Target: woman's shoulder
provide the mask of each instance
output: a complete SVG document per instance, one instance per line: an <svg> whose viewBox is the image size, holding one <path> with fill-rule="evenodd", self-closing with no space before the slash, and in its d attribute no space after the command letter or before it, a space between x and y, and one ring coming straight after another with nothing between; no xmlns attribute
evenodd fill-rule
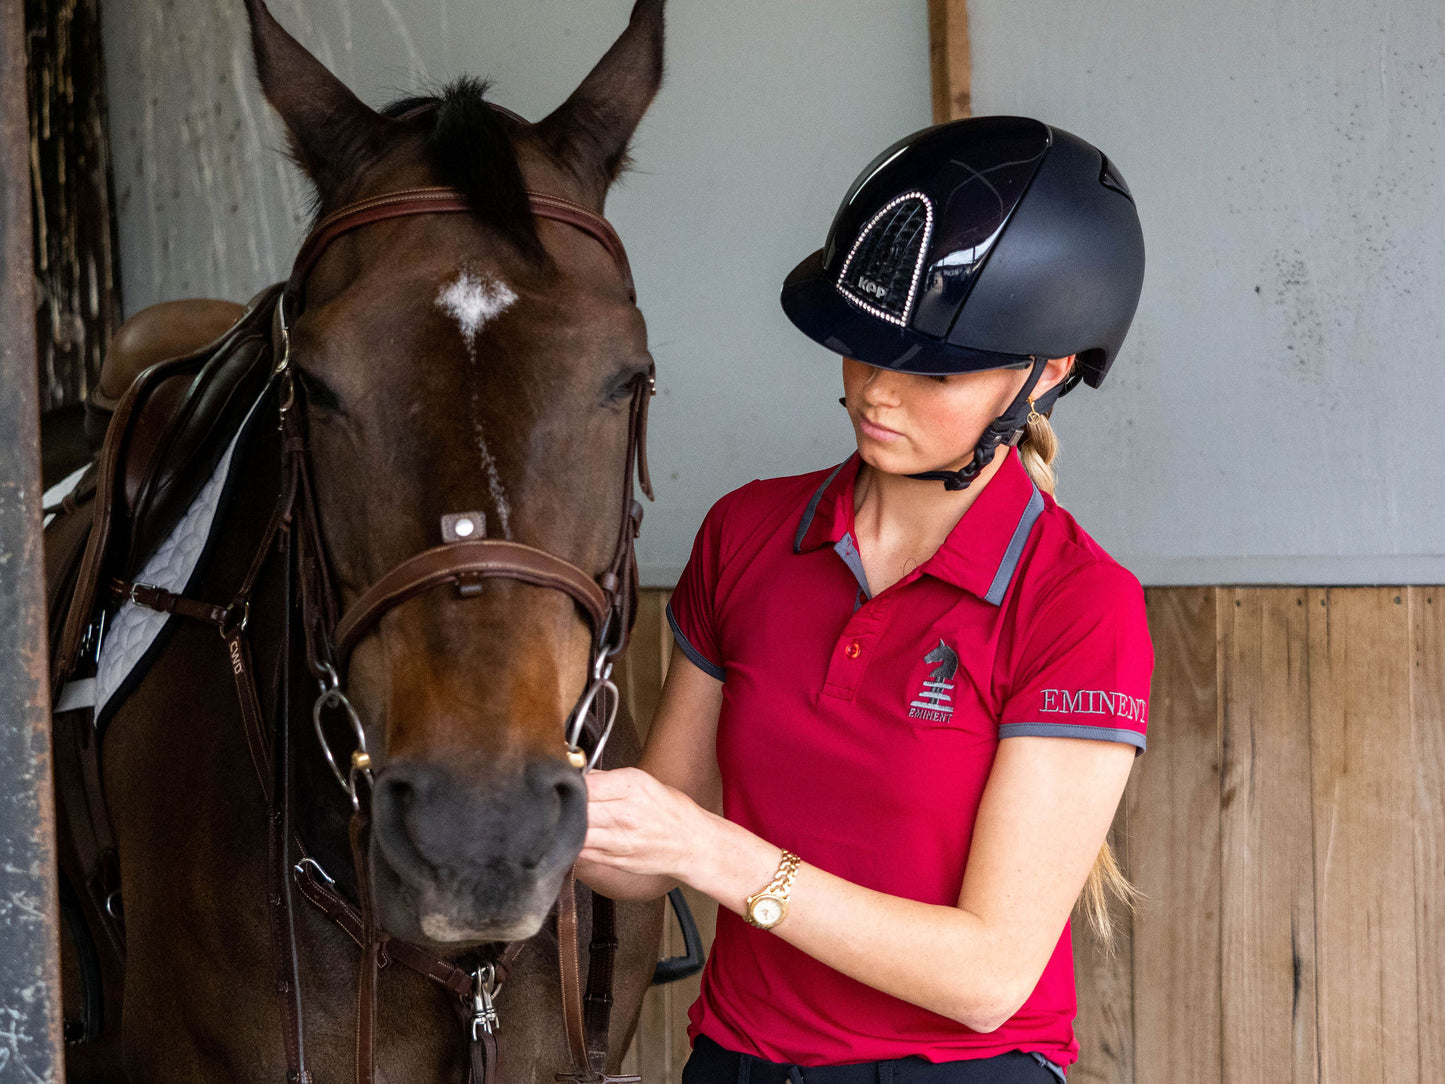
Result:
<svg viewBox="0 0 1445 1084"><path fill-rule="evenodd" d="M1078 523L1076 519L1049 494L1043 494L1044 509L1038 520L1036 532L1020 569L1019 586L1020 601L1028 601L1033 609L1067 598L1075 606L1090 604L1105 607L1127 604L1143 606L1143 589L1137 577L1118 561Z"/></svg>

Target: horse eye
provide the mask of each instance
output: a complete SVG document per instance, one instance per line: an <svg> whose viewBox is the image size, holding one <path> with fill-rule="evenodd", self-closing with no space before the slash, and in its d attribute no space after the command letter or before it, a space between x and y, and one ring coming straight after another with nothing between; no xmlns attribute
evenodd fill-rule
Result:
<svg viewBox="0 0 1445 1084"><path fill-rule="evenodd" d="M310 404L323 411L337 413L344 413L340 400L331 388L318 378L305 370L295 369L296 376Z"/></svg>
<svg viewBox="0 0 1445 1084"><path fill-rule="evenodd" d="M637 368L632 368L616 376L610 384L605 398L610 405L631 400L635 393L638 380L645 379L645 369Z"/></svg>

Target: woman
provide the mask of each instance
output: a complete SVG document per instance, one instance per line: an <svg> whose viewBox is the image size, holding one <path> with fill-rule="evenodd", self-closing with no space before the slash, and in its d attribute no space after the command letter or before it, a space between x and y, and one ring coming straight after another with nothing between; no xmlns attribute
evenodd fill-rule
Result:
<svg viewBox="0 0 1445 1084"><path fill-rule="evenodd" d="M1131 195L1106 158L1083 140L1030 119L981 117L927 129L886 150L849 189L824 248L797 267L783 287L783 309L804 333L843 357L844 398L859 450L840 466L800 477L756 481L722 498L707 515L669 608L676 648L640 768L590 774L589 828L578 871L595 889L616 897L654 897L681 881L720 902L716 939L690 1019L694 1049L683 1082L1056 1082L1077 1055L1069 913L1089 880L1100 915L1104 881L1125 889L1104 840L1145 732L1152 657L1140 588L1051 498L1054 441L1045 416L1071 386L1101 384L1132 319L1142 279L1144 247Z"/></svg>

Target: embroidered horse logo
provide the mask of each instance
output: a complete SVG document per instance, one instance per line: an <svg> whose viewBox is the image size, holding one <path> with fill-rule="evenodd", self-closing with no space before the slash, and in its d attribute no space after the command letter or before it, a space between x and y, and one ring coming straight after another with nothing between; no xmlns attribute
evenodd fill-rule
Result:
<svg viewBox="0 0 1445 1084"><path fill-rule="evenodd" d="M940 638L937 646L924 656L924 661L937 664L924 681L916 697L910 704L909 716L936 722L949 722L953 711L951 693L954 687L953 680L958 668L958 657L955 651Z"/></svg>

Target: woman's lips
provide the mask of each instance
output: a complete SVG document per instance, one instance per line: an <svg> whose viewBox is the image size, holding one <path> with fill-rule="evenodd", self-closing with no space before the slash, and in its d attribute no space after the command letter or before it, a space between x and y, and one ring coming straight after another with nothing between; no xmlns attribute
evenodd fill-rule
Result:
<svg viewBox="0 0 1445 1084"><path fill-rule="evenodd" d="M878 441L887 442L899 439L902 434L872 422L860 415L859 420L860 428L865 436Z"/></svg>

